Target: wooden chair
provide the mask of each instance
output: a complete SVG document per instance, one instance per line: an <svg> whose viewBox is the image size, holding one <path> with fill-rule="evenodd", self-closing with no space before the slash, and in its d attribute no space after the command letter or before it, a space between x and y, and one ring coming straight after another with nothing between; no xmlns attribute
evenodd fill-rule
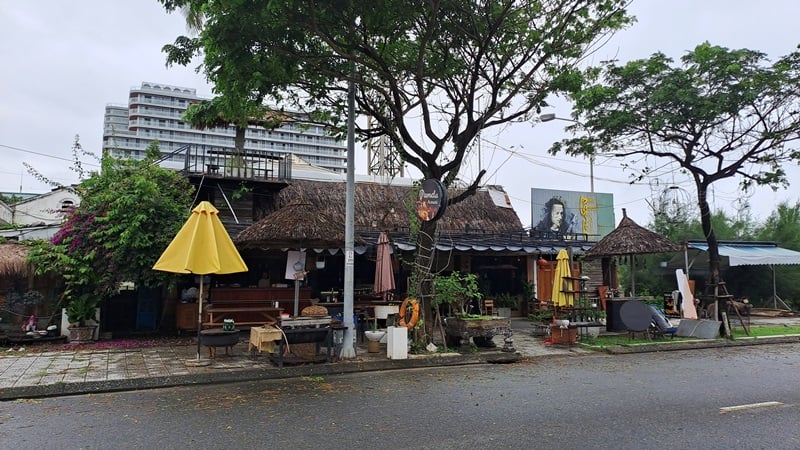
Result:
<svg viewBox="0 0 800 450"><path fill-rule="evenodd" d="M483 301L483 307L484 315L490 316L494 316L495 315L500 313L494 309L494 301L490 299L487 299Z"/></svg>

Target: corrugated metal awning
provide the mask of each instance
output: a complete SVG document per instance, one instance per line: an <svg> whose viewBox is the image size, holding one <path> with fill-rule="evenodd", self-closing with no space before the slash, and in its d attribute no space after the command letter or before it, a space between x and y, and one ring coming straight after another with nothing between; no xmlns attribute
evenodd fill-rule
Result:
<svg viewBox="0 0 800 450"><path fill-rule="evenodd" d="M466 233L458 235L450 234L439 239L436 243L435 247L438 252L449 252L453 251L462 252L489 253L509 253L539 255L556 255L561 249L571 249L574 256L583 255L595 242L574 240L548 241L518 235L492 234L474 234ZM391 232L390 237L391 247L400 251L414 251L416 246L407 233L399 232ZM354 253L361 255L367 252L370 247L376 245L378 232L357 232L358 238L366 244L354 246ZM309 248L317 254L324 253L334 254L339 253L343 249L319 249Z"/></svg>
<svg viewBox="0 0 800 450"><path fill-rule="evenodd" d="M720 256L727 257L729 266L756 265L777 265L800 264L800 252L779 247L775 243L769 242L743 242L719 241L719 252ZM692 241L688 241L688 248L704 252L708 251L708 246L706 242Z"/></svg>

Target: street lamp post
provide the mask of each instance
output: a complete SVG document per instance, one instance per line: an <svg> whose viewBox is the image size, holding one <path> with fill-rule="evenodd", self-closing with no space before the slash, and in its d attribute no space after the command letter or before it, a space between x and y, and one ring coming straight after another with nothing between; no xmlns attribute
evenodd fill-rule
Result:
<svg viewBox="0 0 800 450"><path fill-rule="evenodd" d="M552 113L539 115L539 119L543 122L547 122L555 120L560 120L575 123L585 128L585 126L583 123L576 120L567 118L559 117ZM590 192L594 193L594 164L595 156L593 151L589 156L590 170Z"/></svg>

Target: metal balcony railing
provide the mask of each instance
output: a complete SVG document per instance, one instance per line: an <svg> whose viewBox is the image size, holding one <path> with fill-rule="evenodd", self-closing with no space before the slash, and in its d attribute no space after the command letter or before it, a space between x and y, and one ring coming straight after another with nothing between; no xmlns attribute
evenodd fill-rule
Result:
<svg viewBox="0 0 800 450"><path fill-rule="evenodd" d="M159 162L180 158L184 160L183 170L186 175L193 175L204 174L209 177L259 181L291 180L291 155L276 155L272 152L253 150L248 150L238 153L231 149L214 146L198 145L185 145L169 153L164 153Z"/></svg>

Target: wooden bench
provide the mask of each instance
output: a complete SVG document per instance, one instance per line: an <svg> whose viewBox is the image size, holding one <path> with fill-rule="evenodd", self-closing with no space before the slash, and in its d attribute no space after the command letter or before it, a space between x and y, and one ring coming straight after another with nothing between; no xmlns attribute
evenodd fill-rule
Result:
<svg viewBox="0 0 800 450"><path fill-rule="evenodd" d="M202 325L214 327L220 326L224 319L233 319L237 326L255 326L276 323L281 312L292 311L294 307L294 290L286 288L245 288L211 287L209 297L209 306L204 309L205 313ZM310 288L301 288L299 294L300 309L310 305Z"/></svg>
<svg viewBox="0 0 800 450"><path fill-rule="evenodd" d="M213 327L221 327L225 319L233 319L237 326L251 326L273 324L277 322L276 317L280 315L282 308L278 308L267 306L261 306L257 305L232 307L224 306L220 307L212 305L206 309L208 321L203 323L204 326Z"/></svg>

